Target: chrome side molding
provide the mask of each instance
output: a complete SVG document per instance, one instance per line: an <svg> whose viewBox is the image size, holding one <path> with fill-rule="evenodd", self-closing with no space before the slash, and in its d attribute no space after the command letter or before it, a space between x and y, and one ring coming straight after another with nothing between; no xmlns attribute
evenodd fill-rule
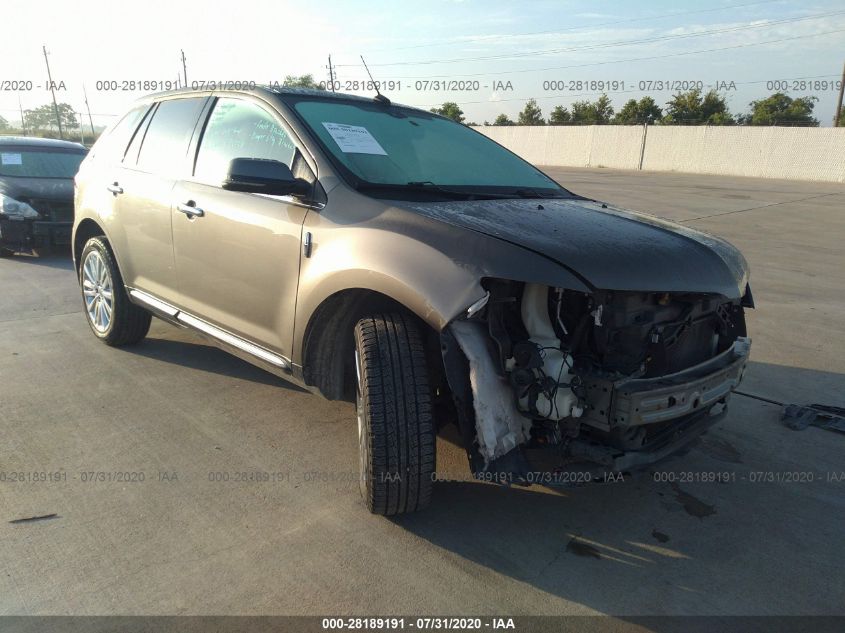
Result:
<svg viewBox="0 0 845 633"><path fill-rule="evenodd" d="M134 289L129 290L129 295L133 298L172 317L175 317L179 311L174 307L144 292Z"/></svg>
<svg viewBox="0 0 845 633"><path fill-rule="evenodd" d="M129 295L138 302L145 304L177 320L187 326L202 332L222 342L249 354L263 361L288 371L292 368L289 360L250 342L178 309L173 306L137 289L129 289Z"/></svg>

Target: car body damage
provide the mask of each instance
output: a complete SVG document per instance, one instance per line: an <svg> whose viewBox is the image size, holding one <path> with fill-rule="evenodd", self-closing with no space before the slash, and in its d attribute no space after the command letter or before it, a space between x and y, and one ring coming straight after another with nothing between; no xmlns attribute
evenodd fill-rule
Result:
<svg viewBox="0 0 845 633"><path fill-rule="evenodd" d="M575 471L597 474L621 473L650 464L676 451L724 416L731 392L740 383L751 345L746 335L742 300L705 293L685 293L616 291L578 292L536 284L486 279L489 295L483 307L450 325L450 331L467 358L470 374L472 408L476 438L469 454L475 468L518 480L531 479L530 472L546 472L553 484L556 476Z"/></svg>
<svg viewBox="0 0 845 633"><path fill-rule="evenodd" d="M647 214L633 212L575 196L542 200L530 199L485 200L406 204L414 212L461 229L495 237L551 259L593 288L640 291L687 292L694 291L720 294L732 298L740 298L747 284L748 266L740 252L724 240Z"/></svg>

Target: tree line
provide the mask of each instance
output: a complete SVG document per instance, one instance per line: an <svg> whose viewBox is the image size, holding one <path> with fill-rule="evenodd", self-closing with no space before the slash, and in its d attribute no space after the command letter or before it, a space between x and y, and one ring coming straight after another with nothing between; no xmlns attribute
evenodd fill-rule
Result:
<svg viewBox="0 0 845 633"><path fill-rule="evenodd" d="M36 136L58 138L59 134L56 113L53 104L49 103L32 109L23 110L23 125L14 126L0 114L0 134L28 134ZM59 119L66 138L74 138L79 135L80 122L76 112L70 104L66 103L57 104ZM321 90L325 89L316 82L311 74L298 76L286 75L283 85L288 87L307 88ZM93 140L86 123L85 131L86 143L97 139L102 130L95 128L95 134Z"/></svg>
<svg viewBox="0 0 845 633"><path fill-rule="evenodd" d="M675 94L662 109L651 96L628 100L619 111L615 111L608 96L604 93L594 101L585 100L573 102L569 108L557 104L545 119L536 99L529 99L515 121L505 114L499 114L492 123L485 121L482 125L567 125L612 124L632 125L638 124L687 125L744 125L767 126L774 125L819 126L819 121L812 115L817 99L814 95L794 98L779 92L763 99L752 101L747 112L736 114L729 111L725 98L714 90L704 93L696 89ZM23 128L13 126L0 115L0 134L26 133L41 136L58 136L54 105L47 104L24 111ZM59 103L58 110L63 129L69 132L79 129L80 123L71 104ZM465 124L464 112L456 102L446 102L430 111ZM285 86L321 89L311 75L285 77ZM845 126L845 106L839 116L840 126ZM478 125L472 121L466 125Z"/></svg>
<svg viewBox="0 0 845 633"><path fill-rule="evenodd" d="M820 123L812 114L818 99L814 96L793 98L783 93L775 93L763 99L752 101L747 112L737 114L730 112L725 97L714 90L704 93L698 89L676 93L662 109L651 96L629 100L616 112L608 96L604 93L594 101L585 100L573 102L569 107L557 104L545 119L536 99L529 99L515 121L506 114L499 114L492 123L485 121L483 125L505 126L510 125L562 125L619 124L623 125L646 124L679 125L745 125L766 126L777 125L818 127ZM461 123L465 122L464 113L456 102L447 102L430 110ZM845 125L845 106L840 120L840 126ZM478 125L471 122L467 125Z"/></svg>

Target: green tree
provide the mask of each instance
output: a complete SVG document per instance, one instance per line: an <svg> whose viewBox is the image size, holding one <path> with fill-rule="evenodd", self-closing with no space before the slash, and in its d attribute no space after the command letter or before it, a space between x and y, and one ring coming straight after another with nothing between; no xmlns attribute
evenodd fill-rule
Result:
<svg viewBox="0 0 845 633"><path fill-rule="evenodd" d="M839 117L838 122L838 127L845 127L845 106L842 106Z"/></svg>
<svg viewBox="0 0 845 633"><path fill-rule="evenodd" d="M697 125L701 124L722 125L731 125L735 123L734 117L729 111L724 97L718 94L714 89L702 96L701 90L695 89L687 92L675 94L667 104L666 113L661 122L672 125Z"/></svg>
<svg viewBox="0 0 845 633"><path fill-rule="evenodd" d="M25 126L27 129L39 131L46 130L58 129L54 107L52 104L45 104L34 109L26 111L24 115ZM59 103L57 107L58 108L59 116L63 129L70 129L77 128L79 124L72 106L66 103Z"/></svg>
<svg viewBox="0 0 845 633"><path fill-rule="evenodd" d="M314 79L313 74L306 74L301 76L287 75L283 83L283 86L293 88L299 88L320 90L324 89Z"/></svg>
<svg viewBox="0 0 845 633"><path fill-rule="evenodd" d="M792 98L783 93L775 93L765 99L750 102L751 112L739 118L741 123L749 125L790 125L819 126L819 121L812 115L817 98L812 96Z"/></svg>
<svg viewBox="0 0 845 633"><path fill-rule="evenodd" d="M0 116L0 131L5 131L9 129L10 127L8 122L4 117Z"/></svg>
<svg viewBox="0 0 845 633"><path fill-rule="evenodd" d="M571 123L572 118L571 114L565 106L557 105L552 111L549 117L549 125L563 125Z"/></svg>
<svg viewBox="0 0 845 633"><path fill-rule="evenodd" d="M535 99L530 98L523 109L519 114L518 119L518 125L538 126L545 125L545 122L542 116L542 113Z"/></svg>
<svg viewBox="0 0 845 633"><path fill-rule="evenodd" d="M572 118L573 122L581 124L606 124L610 123L614 113L614 110L609 99L606 94L602 94L594 103L586 100L576 102L572 104Z"/></svg>
<svg viewBox="0 0 845 633"><path fill-rule="evenodd" d="M516 124L505 114L503 113L498 115L494 121L492 125L497 126L507 126Z"/></svg>
<svg viewBox="0 0 845 633"><path fill-rule="evenodd" d="M431 112L448 118L459 123L464 123L464 113L456 102L445 102L439 107L432 108Z"/></svg>
<svg viewBox="0 0 845 633"><path fill-rule="evenodd" d="M634 99L630 99L614 117L613 123L620 124L634 124L653 123L661 120L663 116L661 108L657 105L652 97L648 96L644 96L638 102Z"/></svg>

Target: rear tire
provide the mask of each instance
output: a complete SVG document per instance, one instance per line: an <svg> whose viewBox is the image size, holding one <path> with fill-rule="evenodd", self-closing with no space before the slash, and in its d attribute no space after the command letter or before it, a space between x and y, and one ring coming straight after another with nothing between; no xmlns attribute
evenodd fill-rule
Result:
<svg viewBox="0 0 845 633"><path fill-rule="evenodd" d="M367 508L374 514L392 515L415 511L423 508L430 502L435 468L435 436L425 352L419 328L408 316L397 313L373 315L358 321L354 329L357 391L356 400L361 475L360 490Z"/></svg>
<svg viewBox="0 0 845 633"><path fill-rule="evenodd" d="M116 262L104 237L94 237L87 241L80 258L79 280L87 319L93 333L106 344L112 346L132 345L142 340L149 330L152 314L130 302L127 294Z"/></svg>

